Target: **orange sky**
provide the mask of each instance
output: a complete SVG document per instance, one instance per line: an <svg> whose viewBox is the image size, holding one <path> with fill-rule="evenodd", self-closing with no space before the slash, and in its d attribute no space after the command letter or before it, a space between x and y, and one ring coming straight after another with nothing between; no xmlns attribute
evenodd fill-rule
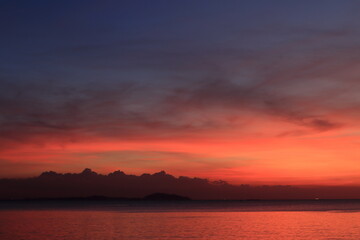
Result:
<svg viewBox="0 0 360 240"><path fill-rule="evenodd" d="M151 173L164 170L176 176L194 176L206 178L213 180L221 179L236 184L261 184L330 185L359 185L360 180L357 176L360 167L357 163L360 153L357 149L359 139L356 128L342 128L324 132L310 131L303 127L292 126L280 121L259 118L253 121L246 130L237 129L235 125L228 129L216 130L188 133L186 135L163 139L147 139L135 138L128 141L109 138L74 136L72 140L66 139L59 141L51 137L42 139L30 139L24 143L16 143L11 147L2 150L1 158L6 160L0 171L1 177L18 177L33 176L47 170L53 170L61 172L79 172L85 167L89 167L100 173L108 173L119 169L134 174ZM279 133L291 131L284 126L289 127L294 134L287 134L279 135Z"/></svg>

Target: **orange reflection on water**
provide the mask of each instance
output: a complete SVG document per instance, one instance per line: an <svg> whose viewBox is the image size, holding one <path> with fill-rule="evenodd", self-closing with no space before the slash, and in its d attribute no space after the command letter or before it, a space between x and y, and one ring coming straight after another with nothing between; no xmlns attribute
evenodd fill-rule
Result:
<svg viewBox="0 0 360 240"><path fill-rule="evenodd" d="M183 239L198 240L232 240L245 239L249 240L256 239L284 239L288 240L307 239L360 239L360 212L318 212L314 211L304 212L162 212L132 213L101 211L28 211L7 211L0 211L0 240L16 240L20 239L35 240L50 240L65 239L69 240L92 239L96 240L107 239L136 240L154 239L179 240Z"/></svg>

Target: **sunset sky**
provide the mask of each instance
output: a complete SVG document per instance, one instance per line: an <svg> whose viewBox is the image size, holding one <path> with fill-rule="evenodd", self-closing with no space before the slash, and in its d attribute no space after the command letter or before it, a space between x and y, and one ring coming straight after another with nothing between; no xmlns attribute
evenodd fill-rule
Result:
<svg viewBox="0 0 360 240"><path fill-rule="evenodd" d="M172 175L220 179L236 184L355 185L360 184L360 1L340 0L307 1L279 0L270 1L164 0L94 1L0 0L0 178L37 176L43 171L80 172L86 167L103 174L119 169L129 174L153 173L164 170Z"/></svg>

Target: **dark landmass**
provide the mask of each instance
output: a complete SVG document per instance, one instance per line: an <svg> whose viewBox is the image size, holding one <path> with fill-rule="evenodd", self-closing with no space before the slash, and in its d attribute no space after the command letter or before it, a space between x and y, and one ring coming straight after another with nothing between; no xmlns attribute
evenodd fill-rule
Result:
<svg viewBox="0 0 360 240"><path fill-rule="evenodd" d="M156 193L145 196L145 197L141 198L135 198L113 197L100 196L78 197L56 198L31 198L19 199L15 199L15 201L191 201L192 199L174 194ZM3 200L8 201L12 199L0 199L1 202Z"/></svg>
<svg viewBox="0 0 360 240"><path fill-rule="evenodd" d="M283 185L268 186L233 185L223 181L210 181L206 179L183 177L185 176L175 177L163 171L152 174L143 174L139 176L125 174L123 171L116 171L107 175L99 174L90 169L86 169L80 173L58 173L51 171L43 173L37 177L18 179L0 179L0 199L5 200L34 199L56 199L104 201L109 200L137 200L141 199L150 200L185 200L189 199L200 200L245 200L254 199L258 200L301 199L360 199L360 187L356 186L319 186L303 187Z"/></svg>
<svg viewBox="0 0 360 240"><path fill-rule="evenodd" d="M144 197L143 199L145 200L156 201L187 201L191 200L191 199L187 197L181 196L174 194L173 194L155 193Z"/></svg>

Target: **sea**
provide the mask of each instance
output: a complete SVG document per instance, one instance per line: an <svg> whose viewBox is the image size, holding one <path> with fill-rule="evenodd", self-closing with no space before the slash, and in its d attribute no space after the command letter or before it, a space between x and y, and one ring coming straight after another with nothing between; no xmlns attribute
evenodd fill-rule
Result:
<svg viewBox="0 0 360 240"><path fill-rule="evenodd" d="M360 200L315 200L293 201L254 201L190 201L178 202L144 201L13 201L0 201L0 240L149 240L237 240L241 239L252 240L318 240L322 239L331 240L360 240Z"/></svg>

